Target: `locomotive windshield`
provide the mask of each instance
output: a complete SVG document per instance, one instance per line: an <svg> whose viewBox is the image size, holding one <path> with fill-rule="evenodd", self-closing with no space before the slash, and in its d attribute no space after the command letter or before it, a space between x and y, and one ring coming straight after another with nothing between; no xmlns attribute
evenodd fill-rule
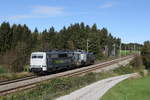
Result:
<svg viewBox="0 0 150 100"><path fill-rule="evenodd" d="M32 57L32 59L42 59L43 57L43 55L41 54L33 54Z"/></svg>

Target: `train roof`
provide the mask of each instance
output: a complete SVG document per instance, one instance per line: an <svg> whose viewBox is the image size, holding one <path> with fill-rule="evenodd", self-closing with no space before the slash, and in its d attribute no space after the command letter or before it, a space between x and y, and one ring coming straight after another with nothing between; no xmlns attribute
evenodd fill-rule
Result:
<svg viewBox="0 0 150 100"><path fill-rule="evenodd" d="M74 51L68 50L48 50L50 51L42 52L32 52L32 54L39 54L43 53L50 54L56 54L69 53L79 53L90 54L94 54L92 52L88 52L81 50L72 50Z"/></svg>
<svg viewBox="0 0 150 100"><path fill-rule="evenodd" d="M32 54L42 54L47 52L32 52Z"/></svg>
<svg viewBox="0 0 150 100"><path fill-rule="evenodd" d="M45 53L50 54L55 54L56 52L56 54L69 53L74 53L71 51L59 50L54 50L52 51L48 51Z"/></svg>

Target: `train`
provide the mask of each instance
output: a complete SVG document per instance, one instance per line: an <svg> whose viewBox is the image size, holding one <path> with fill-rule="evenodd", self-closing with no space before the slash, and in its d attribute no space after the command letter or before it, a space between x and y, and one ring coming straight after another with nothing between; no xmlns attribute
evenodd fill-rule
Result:
<svg viewBox="0 0 150 100"><path fill-rule="evenodd" d="M33 52L31 53L30 62L30 66L29 70L32 72L37 73L49 73L58 71L66 69L76 68L89 65L94 64L95 60L95 54L91 52L79 51L71 51L55 50L50 50L52 51L42 52Z"/></svg>

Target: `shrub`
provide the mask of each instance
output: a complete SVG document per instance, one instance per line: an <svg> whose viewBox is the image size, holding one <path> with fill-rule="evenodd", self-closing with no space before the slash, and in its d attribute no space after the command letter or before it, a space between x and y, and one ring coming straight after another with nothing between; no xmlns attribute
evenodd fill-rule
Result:
<svg viewBox="0 0 150 100"><path fill-rule="evenodd" d="M130 63L131 64L133 68L141 68L143 66L143 62L141 56L137 55Z"/></svg>
<svg viewBox="0 0 150 100"><path fill-rule="evenodd" d="M126 66L121 66L118 68L113 70L114 73L115 71L115 73L120 75L123 74L127 74L135 72L134 71L132 66L128 65Z"/></svg>
<svg viewBox="0 0 150 100"><path fill-rule="evenodd" d="M150 41L146 41L144 44L144 45L141 52L142 57L143 61L143 65L144 64L146 69L150 69Z"/></svg>
<svg viewBox="0 0 150 100"><path fill-rule="evenodd" d="M0 66L0 73L6 73L7 71L4 67Z"/></svg>

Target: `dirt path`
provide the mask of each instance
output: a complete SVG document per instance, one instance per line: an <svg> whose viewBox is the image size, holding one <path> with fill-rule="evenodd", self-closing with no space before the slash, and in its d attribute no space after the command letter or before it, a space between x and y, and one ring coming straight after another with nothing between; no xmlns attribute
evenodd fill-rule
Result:
<svg viewBox="0 0 150 100"><path fill-rule="evenodd" d="M118 83L126 79L135 75L136 74L125 74L127 75L123 75L109 78L99 81L85 87L75 91L65 96L60 97L60 98L55 99L58 100L100 100L101 97L111 88Z"/></svg>

